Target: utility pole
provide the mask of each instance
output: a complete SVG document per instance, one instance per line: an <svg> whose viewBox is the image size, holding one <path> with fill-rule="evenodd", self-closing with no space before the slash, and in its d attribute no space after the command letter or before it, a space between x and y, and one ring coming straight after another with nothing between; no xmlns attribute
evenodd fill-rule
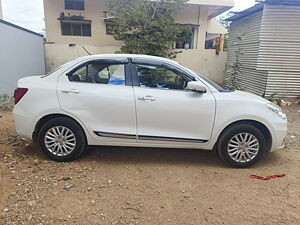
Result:
<svg viewBox="0 0 300 225"><path fill-rule="evenodd" d="M0 1L0 19L3 19L3 15L2 8L1 0Z"/></svg>

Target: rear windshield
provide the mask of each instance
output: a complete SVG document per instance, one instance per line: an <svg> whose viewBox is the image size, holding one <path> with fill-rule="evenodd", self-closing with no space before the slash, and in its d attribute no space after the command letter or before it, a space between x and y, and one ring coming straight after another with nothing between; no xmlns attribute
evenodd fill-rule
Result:
<svg viewBox="0 0 300 225"><path fill-rule="evenodd" d="M66 69L70 68L66 65L71 65L75 63L73 62L77 60L76 59L71 61L70 61L66 63L51 71L46 74L47 75L42 76L42 78L44 78L51 75L52 74L64 67L66 67Z"/></svg>
<svg viewBox="0 0 300 225"><path fill-rule="evenodd" d="M62 68L62 66L59 67L47 73L46 75L42 76L42 78L46 77L50 75L58 70Z"/></svg>

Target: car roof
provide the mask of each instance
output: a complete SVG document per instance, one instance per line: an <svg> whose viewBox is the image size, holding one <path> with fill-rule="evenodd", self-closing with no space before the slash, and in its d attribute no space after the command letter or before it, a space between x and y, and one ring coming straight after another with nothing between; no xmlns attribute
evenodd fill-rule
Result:
<svg viewBox="0 0 300 225"><path fill-rule="evenodd" d="M97 59L122 59L126 58L143 59L154 60L156 61L174 63L179 64L179 63L173 60L166 58L155 56L148 55L132 54L99 54L95 55L92 55L81 57L75 60L82 61L82 60Z"/></svg>

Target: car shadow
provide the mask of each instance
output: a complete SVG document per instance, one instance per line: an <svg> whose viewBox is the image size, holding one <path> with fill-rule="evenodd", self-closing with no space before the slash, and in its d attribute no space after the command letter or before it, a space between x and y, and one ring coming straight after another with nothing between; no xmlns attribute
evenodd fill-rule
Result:
<svg viewBox="0 0 300 225"><path fill-rule="evenodd" d="M256 167L264 167L272 165L278 165L282 163L282 161L285 161L282 159L282 155L277 152L270 152L266 153L263 157L256 165Z"/></svg>
<svg viewBox="0 0 300 225"><path fill-rule="evenodd" d="M218 157L214 152L210 151L206 151L190 149L181 149L159 148L132 147L122 147L100 146L91 146L83 154L80 159L82 161L88 161L90 160L98 162L112 163L145 164L149 163L150 164L187 165L200 164L213 167L227 167Z"/></svg>
<svg viewBox="0 0 300 225"><path fill-rule="evenodd" d="M84 161L88 161L90 160L98 162L113 163L123 163L134 164L138 163L143 164L156 164L163 165L161 164L176 165L202 165L205 167L209 167L232 168L219 159L218 155L212 151L208 151L193 149L182 149L160 148L131 147L121 147L101 146L103 147L96 146L92 146L94 147L89 147L87 151L82 155L80 160ZM267 154L255 165L251 168L256 168L265 167L269 165L275 165L280 161L280 157L274 153L270 153L272 154Z"/></svg>
<svg viewBox="0 0 300 225"><path fill-rule="evenodd" d="M109 163L113 164L117 163L128 164L151 164L164 165L162 164L171 165L182 165L186 166L191 165L202 165L205 167L210 167L231 168L227 164L220 160L216 152L193 149L180 149L162 148L130 147L95 146L89 146L85 152L80 157L77 161L83 163L94 161L98 163ZM268 153L255 165L251 168L267 167L266 166L279 164L281 159L279 154L275 153ZM47 157L42 152L37 144L31 142L28 147L26 153L42 160L47 160Z"/></svg>

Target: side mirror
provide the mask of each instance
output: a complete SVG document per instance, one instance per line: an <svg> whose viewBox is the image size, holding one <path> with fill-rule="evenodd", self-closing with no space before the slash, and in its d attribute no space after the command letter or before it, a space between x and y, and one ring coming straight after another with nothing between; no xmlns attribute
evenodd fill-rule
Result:
<svg viewBox="0 0 300 225"><path fill-rule="evenodd" d="M187 86L187 90L195 91L198 92L202 93L206 93L206 88L202 82L196 81L191 81L189 82L188 82Z"/></svg>

